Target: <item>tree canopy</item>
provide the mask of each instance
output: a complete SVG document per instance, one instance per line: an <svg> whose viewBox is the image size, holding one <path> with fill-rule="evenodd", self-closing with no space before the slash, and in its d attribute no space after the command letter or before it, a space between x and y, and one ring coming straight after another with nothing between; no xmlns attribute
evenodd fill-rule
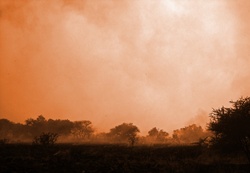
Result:
<svg viewBox="0 0 250 173"><path fill-rule="evenodd" d="M221 148L231 150L235 150L244 149L245 153L246 153L249 160L250 160L249 144L250 144L250 97L242 98L242 96L239 100L235 101L231 101L229 102L233 105L232 106L228 108L223 106L223 107L217 109L213 109L212 113L210 115L210 122L208 128L210 130L214 133L214 136L212 142L214 146L218 146Z"/></svg>
<svg viewBox="0 0 250 173"><path fill-rule="evenodd" d="M150 141L154 141L156 143L162 143L166 142L169 135L170 134L164 131L165 130L160 130L155 127L153 128L152 129L148 131L148 137L152 140Z"/></svg>
<svg viewBox="0 0 250 173"><path fill-rule="evenodd" d="M117 126L111 129L110 128L109 136L113 138L114 140L122 142L127 141L133 146L137 139L137 135L140 131L137 126L136 126L131 123L124 123L122 124Z"/></svg>
<svg viewBox="0 0 250 173"><path fill-rule="evenodd" d="M193 143L198 141L203 138L205 138L210 135L205 131L203 130L201 126L197 126L196 124L193 124L186 127L180 129L174 130L172 136L175 141L179 143Z"/></svg>

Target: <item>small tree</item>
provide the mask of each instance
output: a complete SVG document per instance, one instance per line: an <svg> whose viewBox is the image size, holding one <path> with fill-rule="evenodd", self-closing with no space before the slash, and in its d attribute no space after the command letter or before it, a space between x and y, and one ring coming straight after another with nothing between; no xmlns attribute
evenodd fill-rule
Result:
<svg viewBox="0 0 250 173"><path fill-rule="evenodd" d="M55 133L51 133L50 132L46 133L42 133L41 135L35 137L33 143L34 144L46 146L50 145L54 145L57 140L57 139L59 135Z"/></svg>
<svg viewBox="0 0 250 173"><path fill-rule="evenodd" d="M148 130L148 135L151 137L156 137L158 135L159 131L155 126L154 128L152 128L149 132Z"/></svg>
<svg viewBox="0 0 250 173"><path fill-rule="evenodd" d="M110 129L110 131L108 135L116 141L123 142L127 141L132 147L138 139L137 135L140 131L137 126L136 126L131 123L124 123L120 125L119 125L114 128Z"/></svg>
<svg viewBox="0 0 250 173"><path fill-rule="evenodd" d="M148 132L148 137L154 142L158 143L162 143L166 142L169 135L168 133L163 130L160 130L155 127L153 128L149 131Z"/></svg>
<svg viewBox="0 0 250 173"><path fill-rule="evenodd" d="M212 131L214 135L212 142L213 146L218 146L222 149L229 149L228 151L238 150L243 149L249 161L250 161L250 105L250 97L245 97L247 98L240 98L239 100L235 101L231 101L232 106L233 107L229 108L222 107L218 109L213 109L212 113L210 115L210 122L208 128L208 129Z"/></svg>
<svg viewBox="0 0 250 173"><path fill-rule="evenodd" d="M175 130L173 132L172 136L175 141L179 143L189 143L197 142L200 138L204 138L208 136L209 136L208 132L204 131L201 126L197 126L196 124L193 124L186 127Z"/></svg>

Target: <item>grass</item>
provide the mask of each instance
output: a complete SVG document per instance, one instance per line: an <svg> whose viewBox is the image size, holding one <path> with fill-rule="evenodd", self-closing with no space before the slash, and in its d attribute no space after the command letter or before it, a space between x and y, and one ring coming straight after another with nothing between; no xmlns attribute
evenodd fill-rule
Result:
<svg viewBox="0 0 250 173"><path fill-rule="evenodd" d="M150 173L161 172L177 172L181 173L192 172L217 172L224 173L242 172L240 173L250 172L250 167L249 165L241 154L235 155L219 155L207 149L196 146L166 146L162 145L156 146L139 146L129 147L125 145L99 144L84 144L80 145L66 144L59 144L52 146L44 147L44 146L24 144L8 144L0 146L0 173L15 172L67 172L85 173L98 172L117 172L121 173L138 172Z"/></svg>

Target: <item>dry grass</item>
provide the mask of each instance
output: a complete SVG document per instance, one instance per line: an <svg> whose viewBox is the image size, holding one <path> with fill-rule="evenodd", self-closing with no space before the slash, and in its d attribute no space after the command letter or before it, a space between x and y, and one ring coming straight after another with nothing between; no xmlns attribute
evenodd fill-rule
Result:
<svg viewBox="0 0 250 173"><path fill-rule="evenodd" d="M233 155L219 155L207 149L196 146L166 146L162 145L156 146L141 146L129 147L125 145L101 145L87 144L83 145L61 144L46 147L42 146L34 146L26 144L9 144L0 146L0 173L9 172L76 172L80 173L97 172L146 172L184 172L225 172L229 173L236 172L250 172L250 168L243 156L241 154Z"/></svg>

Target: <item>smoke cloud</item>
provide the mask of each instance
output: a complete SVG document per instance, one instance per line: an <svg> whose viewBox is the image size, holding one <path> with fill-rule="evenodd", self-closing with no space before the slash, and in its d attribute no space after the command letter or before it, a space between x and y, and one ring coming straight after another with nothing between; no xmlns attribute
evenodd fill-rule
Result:
<svg viewBox="0 0 250 173"><path fill-rule="evenodd" d="M107 130L116 125L125 122L133 122L144 132L155 126L166 131L185 126L187 122L199 122L195 118L200 109L208 114L214 108L227 104L229 100L233 100L250 94L249 48L250 30L249 18L250 4L248 0L228 1L185 1L161 0L157 1L147 0L130 1L126 0L121 1L109 0L64 0L44 1L40 0L10 1L0 1L0 116L15 121L23 122L27 118L42 114L46 117L79 120L86 119L91 121L100 130Z"/></svg>

